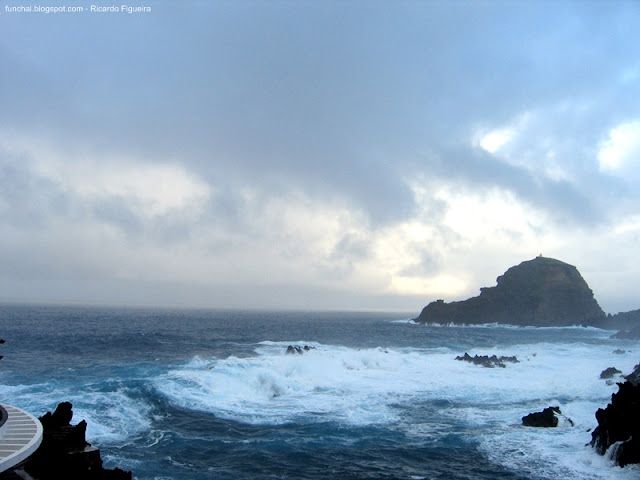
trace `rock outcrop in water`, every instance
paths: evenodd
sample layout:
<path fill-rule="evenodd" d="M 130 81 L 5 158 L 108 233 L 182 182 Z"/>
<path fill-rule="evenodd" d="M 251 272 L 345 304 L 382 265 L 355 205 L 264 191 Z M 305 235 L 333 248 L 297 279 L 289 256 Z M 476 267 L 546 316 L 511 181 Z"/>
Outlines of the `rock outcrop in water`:
<path fill-rule="evenodd" d="M 465 361 L 471 363 L 475 365 L 482 366 L 486 368 L 496 368 L 494 367 L 506 368 L 506 363 L 519 363 L 519 360 L 514 356 L 501 356 L 499 357 L 495 355 L 490 356 L 484 355 L 480 356 L 476 355 L 472 358 L 467 352 L 462 356 L 457 356 L 455 359 L 459 361 Z"/>
<path fill-rule="evenodd" d="M 618 383 L 619 391 L 612 395 L 611 403 L 604 409 L 598 409 L 595 416 L 599 424 L 592 433 L 592 439 L 590 443 L 600 455 L 608 453 L 614 462 L 620 466 L 636 463 L 640 463 L 640 382 L 640 364 L 631 375 L 627 376 L 625 383 Z"/>
<path fill-rule="evenodd" d="M 601 373 L 599 378 L 602 379 L 611 379 L 615 376 L 622 374 L 622 372 L 621 371 L 614 367 L 609 367 L 604 370 Z"/>
<path fill-rule="evenodd" d="M 522 422 L 524 426 L 550 428 L 557 427 L 559 423 L 559 417 L 563 417 L 570 426 L 574 425 L 573 421 L 563 415 L 559 407 L 547 407 L 543 411 L 532 413 L 522 418 Z"/>
<path fill-rule="evenodd" d="M 287 348 L 285 353 L 290 355 L 293 354 L 302 354 L 305 352 L 316 349 L 314 348 L 316 347 L 310 347 L 306 345 L 302 347 L 290 345 Z"/>
<path fill-rule="evenodd" d="M 117 468 L 112 470 L 103 468 L 102 461 L 99 450 L 87 442 L 85 438 L 85 433 L 87 425 L 84 420 L 76 425 L 69 424 L 73 415 L 71 403 L 65 402 L 58 405 L 54 413 L 48 412 L 40 418 L 43 428 L 43 439 L 39 449 L 24 462 L 16 467 L 11 471 L 3 473 L 1 478 L 44 480 L 132 480 L 132 474 Z"/>
<path fill-rule="evenodd" d="M 620 330 L 610 338 L 622 339 L 633 340 L 640 340 L 640 325 L 629 330 Z"/>
<path fill-rule="evenodd" d="M 503 275 L 499 276 L 495 287 L 481 288 L 479 296 L 462 301 L 447 303 L 440 299 L 428 304 L 414 321 L 422 323 L 451 324 L 477 324 L 496 323 L 532 326 L 563 326 L 578 325 L 601 326 L 606 316 L 595 299 L 592 291 L 575 267 L 555 259 L 540 256 L 508 269 Z"/>

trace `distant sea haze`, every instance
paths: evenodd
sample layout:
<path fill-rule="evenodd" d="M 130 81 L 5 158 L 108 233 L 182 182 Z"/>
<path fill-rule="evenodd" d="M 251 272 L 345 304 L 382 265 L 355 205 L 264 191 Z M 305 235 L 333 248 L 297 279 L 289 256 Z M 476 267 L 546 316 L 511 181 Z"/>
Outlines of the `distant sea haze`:
<path fill-rule="evenodd" d="M 280 478 L 313 479 L 350 479 L 555 480 L 560 478 L 618 480 L 638 479 L 638 468 L 617 468 L 587 445 L 596 422 L 594 412 L 608 403 L 617 386 L 598 377 L 609 366 L 629 373 L 638 361 L 633 341 L 611 339 L 612 331 L 578 327 L 548 328 L 488 326 L 444 327 L 421 325 L 392 313 L 340 313 L 32 306 L 4 305 L 0 307 L 0 331 L 3 338 L 0 380 L 4 401 L 41 416 L 64 400 L 73 403 L 74 421 L 87 420 L 87 440 L 101 449 L 106 468 L 123 467 L 140 480 L 245 479 Z M 551 430 L 521 426 L 522 416 L 556 405 L 570 420 Z M 462 354 L 517 357 L 502 368 L 488 368 L 455 359 Z M 288 345 L 300 347 L 300 353 L 286 354 Z"/>

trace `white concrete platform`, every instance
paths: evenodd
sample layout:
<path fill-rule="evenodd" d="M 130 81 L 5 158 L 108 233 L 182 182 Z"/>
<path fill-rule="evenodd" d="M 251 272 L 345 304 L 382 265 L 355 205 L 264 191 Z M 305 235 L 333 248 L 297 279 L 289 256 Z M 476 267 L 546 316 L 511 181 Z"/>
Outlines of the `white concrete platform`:
<path fill-rule="evenodd" d="M 8 417 L 0 432 L 0 473 L 16 465 L 24 460 L 37 450 L 42 441 L 43 433 L 43 428 L 39 420 L 30 414 L 18 408 L 11 406 L 2 404 L 1 406 L 7 411 Z"/>

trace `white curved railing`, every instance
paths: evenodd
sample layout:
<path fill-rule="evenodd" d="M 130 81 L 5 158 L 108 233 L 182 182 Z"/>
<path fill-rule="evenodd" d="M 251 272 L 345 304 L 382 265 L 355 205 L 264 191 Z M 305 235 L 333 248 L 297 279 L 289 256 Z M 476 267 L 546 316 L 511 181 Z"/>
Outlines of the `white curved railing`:
<path fill-rule="evenodd" d="M 6 422 L 8 418 L 8 414 L 1 404 L 0 405 L 0 439 L 3 437 L 6 430 L 8 426 Z"/>
<path fill-rule="evenodd" d="M 5 405 L 0 406 L 6 410 L 8 417 L 0 432 L 0 473 L 16 465 L 24 460 L 37 450 L 42 441 L 43 433 L 43 428 L 39 420 L 30 414 L 16 407 Z"/>

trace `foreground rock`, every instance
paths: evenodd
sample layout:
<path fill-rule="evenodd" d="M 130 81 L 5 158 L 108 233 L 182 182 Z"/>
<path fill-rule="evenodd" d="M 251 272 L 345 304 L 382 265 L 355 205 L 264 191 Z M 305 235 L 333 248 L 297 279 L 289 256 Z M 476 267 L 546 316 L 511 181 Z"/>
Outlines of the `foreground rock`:
<path fill-rule="evenodd" d="M 540 256 L 510 268 L 501 276 L 497 277 L 497 287 L 480 288 L 480 295 L 463 301 L 447 303 L 441 300 L 429 303 L 415 320 L 421 323 L 452 324 L 477 324 L 496 323 L 533 326 L 562 326 L 579 325 L 602 326 L 606 316 L 595 299 L 591 290 L 575 267 L 555 259 Z"/>
<path fill-rule="evenodd" d="M 640 386 L 638 382 L 640 375 L 640 366 L 637 366 L 634 372 L 626 378 L 625 383 L 618 383 L 619 391 L 612 395 L 611 403 L 604 409 L 598 409 L 595 416 L 599 424 L 592 433 L 592 439 L 590 443 L 600 455 L 608 453 L 616 464 L 620 466 L 636 463 L 640 463 Z"/>
<path fill-rule="evenodd" d="M 514 356 L 501 356 L 499 357 L 495 355 L 489 356 L 485 355 L 481 356 L 476 355 L 472 358 L 467 352 L 462 356 L 457 356 L 455 360 L 464 361 L 488 368 L 496 368 L 494 367 L 506 368 L 505 362 L 510 363 L 519 363 L 519 360 Z"/>
<path fill-rule="evenodd" d="M 132 472 L 126 472 L 117 468 L 112 470 L 103 468 L 99 450 L 87 442 L 85 438 L 85 433 L 87 425 L 84 420 L 76 425 L 70 424 L 73 415 L 72 406 L 68 401 L 58 405 L 53 415 L 49 412 L 40 418 L 43 428 L 43 440 L 37 451 L 24 462 L 14 469 L 7 478 L 19 478 L 41 480 L 132 480 Z"/>
<path fill-rule="evenodd" d="M 542 410 L 544 411 L 532 413 L 522 418 L 522 422 L 524 426 L 534 427 L 553 428 L 558 426 L 559 422 L 559 418 L 565 419 L 570 426 L 574 425 L 573 421 L 563 415 L 559 407 L 549 407 Z"/>

